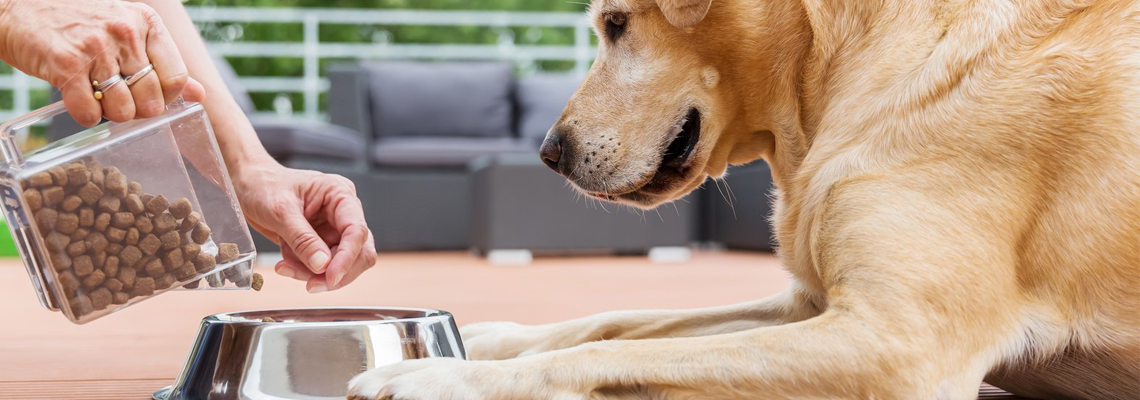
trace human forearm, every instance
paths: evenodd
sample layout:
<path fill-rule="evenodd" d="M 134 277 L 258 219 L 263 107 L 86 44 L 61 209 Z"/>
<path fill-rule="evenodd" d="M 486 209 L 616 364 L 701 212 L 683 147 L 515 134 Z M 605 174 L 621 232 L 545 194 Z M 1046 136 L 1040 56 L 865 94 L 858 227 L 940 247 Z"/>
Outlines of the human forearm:
<path fill-rule="evenodd" d="M 146 4 L 155 9 L 172 35 L 192 77 L 202 83 L 206 90 L 207 96 L 202 103 L 210 117 L 219 145 L 231 175 L 236 175 L 244 167 L 273 161 L 263 147 L 249 121 L 227 88 L 196 28 L 180 2 L 176 0 L 130 0 Z"/>

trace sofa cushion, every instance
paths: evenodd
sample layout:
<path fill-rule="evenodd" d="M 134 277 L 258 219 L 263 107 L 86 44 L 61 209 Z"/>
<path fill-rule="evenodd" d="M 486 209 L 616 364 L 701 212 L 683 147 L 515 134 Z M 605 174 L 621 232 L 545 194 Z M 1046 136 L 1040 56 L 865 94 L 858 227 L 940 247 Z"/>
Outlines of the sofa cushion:
<path fill-rule="evenodd" d="M 534 153 L 536 151 L 533 147 L 514 138 L 480 138 L 458 137 L 421 137 L 413 138 L 404 137 L 400 138 L 385 138 L 377 140 L 372 149 L 372 160 L 376 165 L 394 167 L 464 167 L 472 160 L 487 154 L 515 153 L 520 152 Z"/>
<path fill-rule="evenodd" d="M 368 65 L 373 117 L 373 134 L 377 137 L 435 136 L 488 137 L 509 137 L 512 131 L 513 111 L 510 95 L 512 80 L 510 65 L 505 63 L 439 63 L 417 62 L 383 62 Z"/>
<path fill-rule="evenodd" d="M 287 158 L 297 156 L 307 156 L 352 161 L 360 160 L 364 157 L 365 147 L 364 139 L 357 133 L 347 128 L 327 123 L 296 119 L 273 119 L 252 117 L 251 122 L 260 140 L 271 155 L 277 158 Z"/>
<path fill-rule="evenodd" d="M 540 75 L 519 80 L 517 88 L 517 97 L 519 105 L 519 136 L 537 145 L 541 143 L 548 131 L 560 116 L 568 101 L 576 91 L 582 80 L 572 75 Z"/>

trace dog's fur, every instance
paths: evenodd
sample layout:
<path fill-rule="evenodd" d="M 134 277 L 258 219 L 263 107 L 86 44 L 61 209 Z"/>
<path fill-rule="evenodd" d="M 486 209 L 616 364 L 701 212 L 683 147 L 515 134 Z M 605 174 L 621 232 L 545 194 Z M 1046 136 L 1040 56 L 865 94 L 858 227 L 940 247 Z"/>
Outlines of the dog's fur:
<path fill-rule="evenodd" d="M 353 380 L 350 398 L 434 399 L 743 398 L 974 399 L 982 379 L 1015 393 L 1042 398 L 1133 399 L 1140 397 L 1140 0 L 711 0 L 633 0 L 595 0 L 590 13 L 599 30 L 599 57 L 553 131 L 561 137 L 567 174 L 582 191 L 645 208 L 675 199 L 734 164 L 762 158 L 769 162 L 779 191 L 774 217 L 782 259 L 796 281 L 786 293 L 757 302 L 703 310 L 615 312 L 552 325 L 475 324 L 462 331 L 472 358 L 503 361 L 416 360 L 370 371 Z M 654 177 L 672 127 L 690 106 L 702 113 L 701 138 L 682 175 L 665 181 Z M 628 15 L 623 34 L 611 41 L 604 30 L 613 13 Z"/>

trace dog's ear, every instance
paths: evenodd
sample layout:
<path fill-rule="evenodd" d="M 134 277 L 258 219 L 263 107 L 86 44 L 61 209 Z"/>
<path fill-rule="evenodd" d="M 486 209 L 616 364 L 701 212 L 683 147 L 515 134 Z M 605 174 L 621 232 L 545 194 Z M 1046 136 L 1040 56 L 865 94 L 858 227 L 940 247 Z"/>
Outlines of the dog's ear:
<path fill-rule="evenodd" d="M 663 13 L 668 22 L 677 27 L 689 27 L 697 24 L 704 18 L 710 7 L 712 0 L 656 0 L 656 2 Z"/>

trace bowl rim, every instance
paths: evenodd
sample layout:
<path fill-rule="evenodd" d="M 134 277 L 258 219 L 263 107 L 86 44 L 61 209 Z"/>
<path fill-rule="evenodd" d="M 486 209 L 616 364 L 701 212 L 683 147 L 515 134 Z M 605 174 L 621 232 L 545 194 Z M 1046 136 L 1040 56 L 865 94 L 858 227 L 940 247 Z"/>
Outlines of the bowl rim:
<path fill-rule="evenodd" d="M 213 314 L 204 318 L 203 322 L 230 324 L 263 325 L 289 325 L 293 326 L 306 325 L 330 325 L 355 325 L 375 323 L 386 323 L 433 320 L 449 320 L 454 321 L 453 315 L 447 311 L 431 308 L 409 307 L 381 307 L 347 306 L 345 307 L 311 307 L 268 309 L 262 309 L 235 311 Z M 248 319 L 243 317 L 235 317 L 236 314 L 288 311 L 313 311 L 316 310 L 327 310 L 331 311 L 340 310 L 367 311 L 409 311 L 421 312 L 426 315 L 421 317 L 347 321 L 268 321 Z"/>

